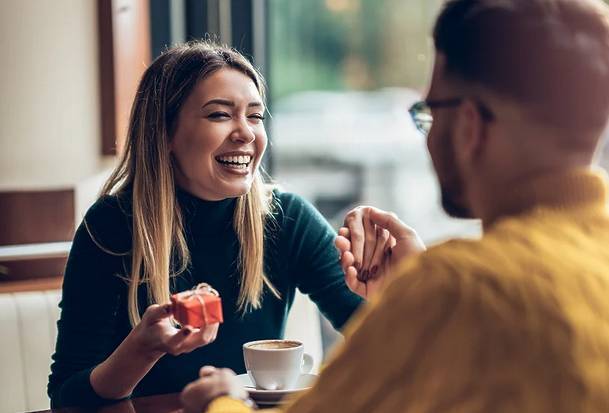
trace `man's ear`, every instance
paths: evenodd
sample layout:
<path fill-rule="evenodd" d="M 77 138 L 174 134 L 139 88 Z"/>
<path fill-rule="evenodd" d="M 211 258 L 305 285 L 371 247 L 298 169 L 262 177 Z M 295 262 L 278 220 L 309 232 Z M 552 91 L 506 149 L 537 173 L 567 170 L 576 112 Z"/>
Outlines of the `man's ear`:
<path fill-rule="evenodd" d="M 486 140 L 486 132 L 485 124 L 477 104 L 470 99 L 465 99 L 457 109 L 457 115 L 455 133 L 455 150 L 458 157 L 463 160 L 470 162 L 474 161 L 483 151 Z"/>

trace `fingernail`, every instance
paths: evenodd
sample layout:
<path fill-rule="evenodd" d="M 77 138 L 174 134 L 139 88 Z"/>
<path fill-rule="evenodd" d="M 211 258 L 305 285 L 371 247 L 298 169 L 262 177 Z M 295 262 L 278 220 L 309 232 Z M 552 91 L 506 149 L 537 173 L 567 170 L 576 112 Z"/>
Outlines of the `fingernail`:
<path fill-rule="evenodd" d="M 370 271 L 370 276 L 373 277 L 375 276 L 378 270 L 378 266 L 376 265 L 372 267 Z"/>

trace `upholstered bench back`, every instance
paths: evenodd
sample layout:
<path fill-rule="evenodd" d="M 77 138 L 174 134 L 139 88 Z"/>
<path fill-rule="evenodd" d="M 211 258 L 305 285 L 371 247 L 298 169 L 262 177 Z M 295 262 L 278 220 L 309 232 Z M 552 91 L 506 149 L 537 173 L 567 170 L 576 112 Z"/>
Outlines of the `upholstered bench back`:
<path fill-rule="evenodd" d="M 2 329 L 0 337 L 0 413 L 49 409 L 49 400 L 46 394 L 46 388 L 50 369 L 51 355 L 54 349 L 56 337 L 56 322 L 58 318 L 58 303 L 60 299 L 61 290 L 9 293 L 0 294 L 0 325 Z"/>

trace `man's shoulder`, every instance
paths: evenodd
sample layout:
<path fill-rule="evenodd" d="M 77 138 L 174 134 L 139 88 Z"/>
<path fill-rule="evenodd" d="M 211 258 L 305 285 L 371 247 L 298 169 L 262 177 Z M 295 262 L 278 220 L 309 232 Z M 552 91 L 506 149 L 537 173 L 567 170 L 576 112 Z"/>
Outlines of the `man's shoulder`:
<path fill-rule="evenodd" d="M 430 284 L 429 289 L 433 295 L 435 289 L 444 292 L 457 292 L 463 297 L 479 299 L 483 296 L 518 304 L 531 303 L 540 303 L 564 290 L 575 281 L 585 283 L 591 278 L 580 275 L 583 270 L 590 274 L 603 272 L 598 263 L 607 261 L 609 254 L 605 246 L 609 239 L 609 235 L 585 234 L 586 226 L 577 225 L 558 213 L 554 216 L 546 213 L 539 217 L 533 213 L 522 217 L 509 218 L 497 223 L 479 239 L 454 239 L 432 247 L 415 258 L 405 260 L 399 268 L 396 277 L 402 285 L 396 285 L 403 288 L 411 283 L 422 282 Z M 579 245 L 588 245 L 584 250 Z"/>
<path fill-rule="evenodd" d="M 452 239 L 433 246 L 420 255 L 419 265 L 429 269 L 438 268 L 451 269 L 458 273 L 465 273 L 486 266 L 487 263 L 494 262 L 497 258 L 497 249 L 492 241 L 484 237 L 477 239 Z"/>
<path fill-rule="evenodd" d="M 431 247 L 425 252 L 422 262 L 429 266 L 442 266 L 455 269 L 456 273 L 479 272 L 504 274 L 514 268 L 515 264 L 527 264 L 534 261 L 550 247 L 552 243 L 559 241 L 551 234 L 556 234 L 556 220 L 526 216 L 525 217 L 509 218 L 501 221 L 488 230 L 479 238 L 469 238 L 453 239 Z"/>
<path fill-rule="evenodd" d="M 517 248 L 513 248 L 507 243 L 498 242 L 494 237 L 485 236 L 479 239 L 456 239 L 447 241 L 431 247 L 416 257 L 406 259 L 397 267 L 394 287 L 401 288 L 408 288 L 411 284 L 420 282 L 426 284 L 424 290 L 431 294 L 441 293 L 445 294 L 462 293 L 468 290 L 478 290 L 493 286 L 511 283 L 521 276 L 517 262 L 521 260 L 520 253 Z"/>

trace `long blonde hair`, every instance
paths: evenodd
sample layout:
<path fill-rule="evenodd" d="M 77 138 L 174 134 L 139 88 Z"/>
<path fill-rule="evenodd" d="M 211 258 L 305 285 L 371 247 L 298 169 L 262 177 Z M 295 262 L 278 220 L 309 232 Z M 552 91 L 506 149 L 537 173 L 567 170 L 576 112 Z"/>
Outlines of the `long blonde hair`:
<path fill-rule="evenodd" d="M 191 42 L 168 49 L 151 64 L 141 79 L 131 112 L 126 145 L 119 163 L 102 189 L 100 197 L 132 189 L 133 218 L 131 274 L 128 274 L 129 286 L 128 302 L 130 323 L 134 326 L 140 321 L 138 302 L 138 285 L 147 283 L 148 303 L 167 303 L 170 295 L 169 278 L 185 271 L 190 261 L 180 208 L 176 200 L 173 165 L 168 145 L 175 129 L 179 111 L 198 81 L 223 68 L 237 69 L 251 78 L 263 98 L 265 89 L 262 77 L 243 56 L 234 50 L 208 42 Z M 238 198 L 234 212 L 233 225 L 240 244 L 239 268 L 242 274 L 238 303 L 239 311 L 245 312 L 260 307 L 265 284 L 274 295 L 280 296 L 263 272 L 265 220 L 271 216 L 272 196 L 265 186 L 260 171 L 256 171 L 251 190 Z"/>

